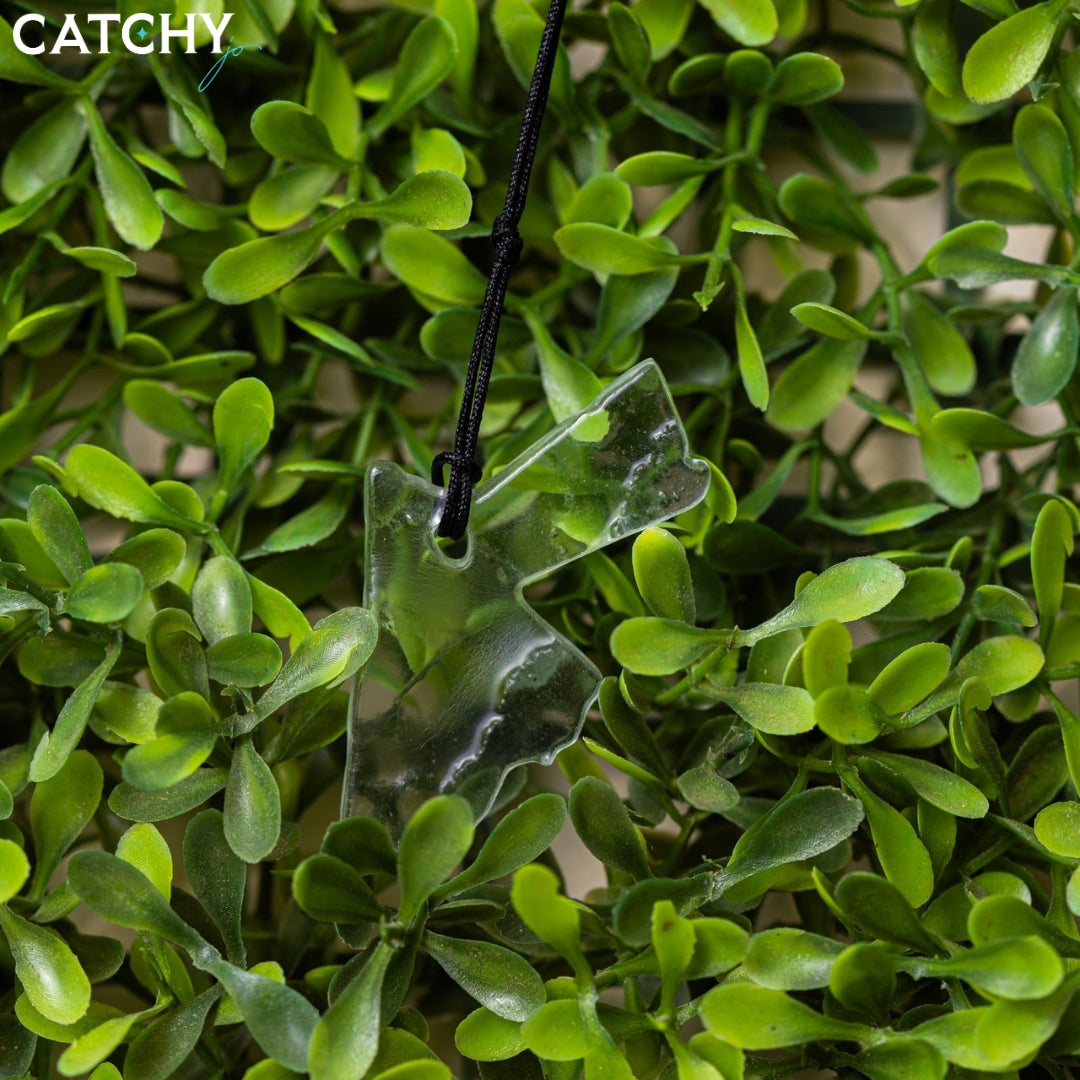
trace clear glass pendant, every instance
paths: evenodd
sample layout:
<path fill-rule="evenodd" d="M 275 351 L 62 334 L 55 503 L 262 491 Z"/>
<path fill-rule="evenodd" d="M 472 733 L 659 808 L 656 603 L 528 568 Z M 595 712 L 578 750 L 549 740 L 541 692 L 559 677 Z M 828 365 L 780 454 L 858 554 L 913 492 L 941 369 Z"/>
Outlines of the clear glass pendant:
<path fill-rule="evenodd" d="M 524 587 L 565 564 L 694 506 L 704 497 L 710 480 L 707 464 L 690 456 L 686 436 L 660 368 L 652 360 L 639 363 L 610 384 L 586 410 L 562 423 L 475 490 L 464 555 L 455 559 L 434 538 L 445 491 L 389 462 L 370 466 L 365 487 L 366 557 L 365 604 L 379 620 L 379 641 L 354 694 L 342 814 L 376 816 L 396 834 L 423 799 L 452 791 L 468 799 L 479 819 L 490 807 L 508 770 L 531 760 L 548 763 L 577 737 L 601 680 L 598 670 L 578 649 L 533 611 L 522 595 Z"/>

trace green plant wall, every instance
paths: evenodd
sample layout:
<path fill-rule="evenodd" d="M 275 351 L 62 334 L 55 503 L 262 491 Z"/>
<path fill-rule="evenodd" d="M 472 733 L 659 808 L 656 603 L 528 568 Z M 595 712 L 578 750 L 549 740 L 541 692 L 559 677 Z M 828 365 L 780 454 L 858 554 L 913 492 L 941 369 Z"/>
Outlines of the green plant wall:
<path fill-rule="evenodd" d="M 591 657 L 605 677 L 581 740 L 558 758 L 570 796 L 541 771 L 517 770 L 482 823 L 451 793 L 424 804 L 397 845 L 373 819 L 325 822 L 343 777 L 350 688 L 376 644 L 375 620 L 362 606 L 364 465 L 391 459 L 424 476 L 451 434 L 545 8 L 541 0 L 430 0 L 338 6 L 317 0 L 238 0 L 220 57 L 203 28 L 193 53 L 130 52 L 117 37 L 50 53 L 66 12 L 52 8 L 25 32 L 45 53 L 20 52 L 12 29 L 26 7 L 0 3 L 0 193 L 0 1078 L 376 1080 L 766 1080 L 818 1069 L 847 1080 L 1069 1079 L 1080 1064 L 1080 583 L 1073 555 L 1080 473 L 1075 168 L 1080 155 L 1080 77 L 1071 4 L 1006 0 L 647 0 L 579 3 L 567 17 L 482 432 L 485 475 L 491 475 L 642 357 L 658 359 L 696 452 L 713 466 L 708 498 L 667 525 L 573 563 L 529 595 L 537 611 Z M 947 214 L 935 243 L 911 262 L 879 222 L 886 200 L 906 215 Z M 907 100 L 871 105 L 843 92 L 846 73 L 872 62 L 911 90 Z M 603 885 L 583 894 L 549 847 L 563 828 L 577 832 Z M 225 15 L 220 1 L 152 0 L 152 16 Z M 1012 226 L 1039 225 L 1040 262 L 1005 253 Z M 902 140 L 907 171 L 885 182 L 877 165 L 883 139 Z"/>

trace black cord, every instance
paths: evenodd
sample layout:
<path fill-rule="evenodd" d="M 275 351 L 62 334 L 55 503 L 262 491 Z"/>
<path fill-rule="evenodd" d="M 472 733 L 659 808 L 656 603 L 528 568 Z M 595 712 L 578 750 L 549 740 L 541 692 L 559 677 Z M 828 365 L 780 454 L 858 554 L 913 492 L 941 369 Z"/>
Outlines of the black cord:
<path fill-rule="evenodd" d="M 442 487 L 445 465 L 450 465 L 450 477 L 436 535 L 459 541 L 465 534 L 471 509 L 472 491 L 482 472 L 475 460 L 481 422 L 493 366 L 496 343 L 510 274 L 519 259 L 523 246 L 518 227 L 524 210 L 531 173 L 548 96 L 566 4 L 566 0 L 551 0 L 523 115 L 522 124 L 504 207 L 492 225 L 491 240 L 497 254 L 486 289 L 465 381 L 453 450 L 438 454 L 432 464 L 432 483 Z"/>

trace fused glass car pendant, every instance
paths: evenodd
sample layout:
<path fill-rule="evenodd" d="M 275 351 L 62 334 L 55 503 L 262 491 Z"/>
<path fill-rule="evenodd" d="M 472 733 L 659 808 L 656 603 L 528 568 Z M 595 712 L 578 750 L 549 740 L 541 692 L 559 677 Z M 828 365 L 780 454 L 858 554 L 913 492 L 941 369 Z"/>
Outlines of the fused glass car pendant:
<path fill-rule="evenodd" d="M 599 671 L 580 651 L 528 606 L 523 587 L 561 566 L 696 505 L 705 495 L 709 479 L 707 464 L 690 456 L 686 436 L 659 367 L 645 360 L 614 381 L 584 411 L 561 424 L 475 490 L 464 555 L 453 558 L 434 537 L 445 491 L 389 462 L 375 463 L 367 472 L 365 494 L 366 550 L 365 604 L 379 620 L 379 642 L 358 683 L 350 726 L 342 816 L 369 815 L 382 820 L 396 835 L 424 798 L 453 791 L 469 800 L 478 819 L 490 808 L 504 776 L 512 767 L 531 761 L 549 762 L 576 738 L 601 681 Z"/>

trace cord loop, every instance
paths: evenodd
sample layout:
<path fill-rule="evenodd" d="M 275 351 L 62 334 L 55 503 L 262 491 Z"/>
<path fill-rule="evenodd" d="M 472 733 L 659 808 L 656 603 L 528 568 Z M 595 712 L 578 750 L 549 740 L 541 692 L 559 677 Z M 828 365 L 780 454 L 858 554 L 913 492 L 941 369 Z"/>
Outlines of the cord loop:
<path fill-rule="evenodd" d="M 431 475 L 433 486 L 445 486 L 444 481 L 445 466 L 450 465 L 452 471 L 456 468 L 460 470 L 463 465 L 473 485 L 479 482 L 482 475 L 482 469 L 473 459 L 462 459 L 455 451 L 442 451 L 433 458 Z"/>
<path fill-rule="evenodd" d="M 523 115 L 522 124 L 503 210 L 494 221 L 490 237 L 496 256 L 486 290 L 464 384 L 462 401 L 452 450 L 438 454 L 433 463 L 432 483 L 441 486 L 445 464 L 450 466 L 450 476 L 436 535 L 459 541 L 465 534 L 470 514 L 473 486 L 479 481 L 480 471 L 475 462 L 481 420 L 493 366 L 497 336 L 511 271 L 519 259 L 524 246 L 518 228 L 524 210 L 531 173 L 551 81 L 567 0 L 551 0 Z"/>

